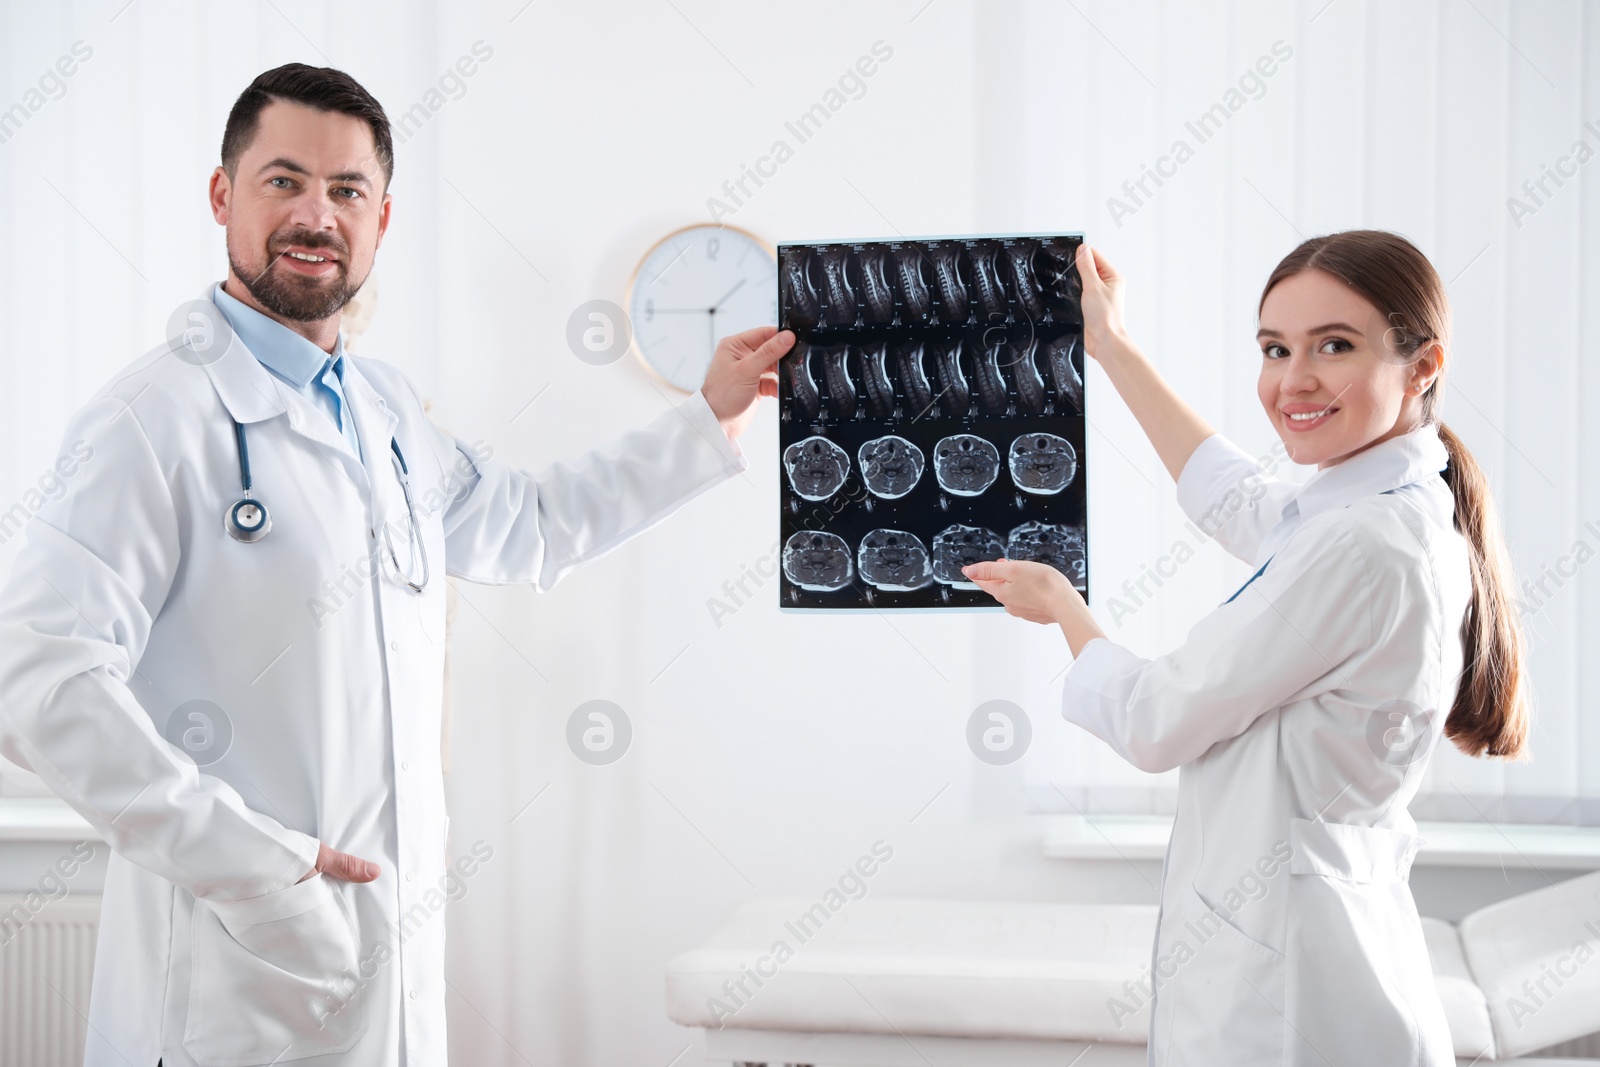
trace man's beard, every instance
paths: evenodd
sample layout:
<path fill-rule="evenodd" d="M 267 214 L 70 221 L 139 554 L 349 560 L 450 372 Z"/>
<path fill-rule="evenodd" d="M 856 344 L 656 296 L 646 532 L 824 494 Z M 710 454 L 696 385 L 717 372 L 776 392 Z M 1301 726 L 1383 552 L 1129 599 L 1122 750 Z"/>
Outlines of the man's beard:
<path fill-rule="evenodd" d="M 365 279 L 351 284 L 342 249 L 325 240 L 307 236 L 294 238 L 284 243 L 310 249 L 314 254 L 321 249 L 342 253 L 336 264 L 337 274 L 329 278 L 314 278 L 292 273 L 292 267 L 280 272 L 275 269 L 277 261 L 284 253 L 270 254 L 266 269 L 259 272 L 242 269 L 230 248 L 228 252 L 230 267 L 248 291 L 264 308 L 285 319 L 300 322 L 318 322 L 329 318 L 340 311 L 358 292 Z"/>

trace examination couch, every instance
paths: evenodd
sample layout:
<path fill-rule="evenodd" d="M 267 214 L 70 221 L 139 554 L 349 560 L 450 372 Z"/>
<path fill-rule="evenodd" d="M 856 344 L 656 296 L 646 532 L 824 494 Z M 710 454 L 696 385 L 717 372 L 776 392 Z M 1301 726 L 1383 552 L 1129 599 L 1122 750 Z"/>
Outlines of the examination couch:
<path fill-rule="evenodd" d="M 1156 921 L 1156 907 L 866 898 L 831 909 L 812 900 L 760 900 L 740 907 L 701 945 L 670 960 L 666 980 L 668 1014 L 677 1024 L 703 1029 L 708 1063 L 897 1067 L 1061 1067 L 1114 1067 L 1144 1063 L 1148 1010 L 1136 987 L 1148 968 Z M 1600 876 L 1599 871 L 1491 905 L 1457 923 L 1423 919 L 1436 981 L 1460 1063 L 1600 1064 L 1600 1060 L 1528 1059 L 1529 1054 L 1600 1031 Z"/>

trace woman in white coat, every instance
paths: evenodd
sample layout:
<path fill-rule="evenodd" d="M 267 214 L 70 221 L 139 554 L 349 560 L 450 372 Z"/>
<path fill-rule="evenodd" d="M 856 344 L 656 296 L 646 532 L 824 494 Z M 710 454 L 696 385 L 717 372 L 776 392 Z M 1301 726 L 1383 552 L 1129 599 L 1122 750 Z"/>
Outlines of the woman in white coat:
<path fill-rule="evenodd" d="M 1451 1044 L 1407 879 L 1420 840 L 1407 809 L 1441 734 L 1472 755 L 1520 757 L 1528 729 L 1521 636 L 1512 599 L 1513 585 L 1487 484 L 1469 452 L 1438 418 L 1450 329 L 1445 289 L 1426 257 L 1399 235 L 1353 230 L 1305 241 L 1273 270 L 1259 304 L 1260 401 L 1293 462 L 1319 468 L 1302 487 L 1281 482 L 1211 428 L 1175 394 L 1126 334 L 1120 276 L 1088 247 L 1080 248 L 1086 343 L 1173 474 L 1183 510 L 1256 573 L 1170 653 L 1148 660 L 1107 639 L 1068 580 L 1045 565 L 1014 561 L 977 564 L 968 573 L 1019 617 L 1061 626 L 1075 658 L 1064 683 L 1063 713 L 1145 771 L 1180 769 L 1178 807 L 1162 880 L 1160 918 L 1150 977 L 1121 1008 L 1127 1015 L 1151 1002 L 1151 1064 L 1452 1064 Z"/>

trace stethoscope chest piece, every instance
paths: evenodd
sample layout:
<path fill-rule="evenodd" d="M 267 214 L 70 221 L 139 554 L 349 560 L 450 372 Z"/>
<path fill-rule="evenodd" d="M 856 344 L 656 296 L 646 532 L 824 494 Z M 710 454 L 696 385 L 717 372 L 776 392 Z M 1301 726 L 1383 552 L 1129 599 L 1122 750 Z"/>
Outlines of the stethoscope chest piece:
<path fill-rule="evenodd" d="M 254 543 L 266 536 L 272 525 L 266 506 L 252 496 L 252 484 L 247 443 L 244 426 L 235 420 L 234 426 L 239 459 L 240 477 L 244 495 L 225 511 L 224 524 L 226 532 L 237 541 L 244 543 Z"/>
<path fill-rule="evenodd" d="M 247 495 L 229 507 L 225 514 L 225 528 L 228 534 L 236 540 L 245 543 L 253 543 L 260 540 L 271 530 L 271 520 L 265 505 Z"/>

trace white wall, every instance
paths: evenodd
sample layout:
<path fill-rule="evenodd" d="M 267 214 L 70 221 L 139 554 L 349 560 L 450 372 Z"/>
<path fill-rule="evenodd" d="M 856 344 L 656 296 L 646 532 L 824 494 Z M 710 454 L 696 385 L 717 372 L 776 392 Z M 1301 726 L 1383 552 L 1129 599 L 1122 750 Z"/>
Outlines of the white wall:
<path fill-rule="evenodd" d="M 80 38 L 95 54 L 0 152 L 0 505 L 19 499 L 53 461 L 67 414 L 119 366 L 161 338 L 168 311 L 224 272 L 222 236 L 205 211 L 204 188 L 231 101 L 256 72 L 292 59 L 347 68 L 399 117 L 480 39 L 494 54 L 399 152 L 394 223 L 378 261 L 378 319 L 360 347 L 411 372 L 446 426 L 533 470 L 644 422 L 670 402 L 630 361 L 597 369 L 566 350 L 567 315 L 592 297 L 620 300 L 633 262 L 662 233 L 707 216 L 706 202 L 879 39 L 894 57 L 732 220 L 773 240 L 1008 230 L 1083 230 L 1129 275 L 1132 328 L 1174 381 L 1222 430 L 1261 453 L 1272 441 L 1253 395 L 1253 311 L 1262 279 L 1302 235 L 1371 224 L 1407 232 L 1452 282 L 1458 345 L 1445 414 L 1490 470 L 1522 569 L 1553 565 L 1600 510 L 1583 475 L 1596 445 L 1579 421 L 1596 386 L 1579 355 L 1595 305 L 1593 167 L 1516 228 L 1504 201 L 1600 118 L 1592 78 L 1599 20 L 1576 4 L 1430 3 L 977 4 L 960 0 L 763 5 L 704 0 L 366 5 L 283 1 L 251 7 L 116 2 L 0 7 L 0 107 L 10 105 Z M 662 1013 L 662 967 L 742 901 L 764 895 L 816 896 L 879 838 L 895 849 L 872 894 L 1153 901 L 1154 866 L 1043 861 L 1024 783 L 1151 785 L 1111 766 L 1051 708 L 1066 653 L 1057 636 L 1004 617 L 816 619 L 777 614 L 774 588 L 716 627 L 705 602 L 775 543 L 776 418 L 769 406 L 744 440 L 752 471 L 542 597 L 526 589 L 459 588 L 451 775 L 452 849 L 485 839 L 496 854 L 450 914 L 453 1057 L 472 1064 L 668 1064 L 692 1039 Z M 1169 482 L 1103 379 L 1091 372 L 1091 582 L 1108 596 L 1181 536 Z M 1579 653 L 1594 638 L 1593 574 L 1581 569 L 1537 615 L 1536 681 L 1548 706 L 1533 768 L 1455 767 L 1464 789 L 1501 790 L 1501 777 L 1595 796 L 1594 725 L 1574 711 L 1598 683 Z M 1151 200 L 1117 226 L 1106 205 L 1281 37 L 1295 55 Z M 1172 645 L 1241 579 L 1240 566 L 1209 547 L 1113 636 L 1147 655 Z M 963 724 L 976 704 L 995 697 L 1026 705 L 1038 733 L 1028 770 L 981 765 L 965 748 Z M 570 711 L 594 697 L 618 702 L 634 722 L 633 749 L 609 768 L 580 764 L 563 741 Z M 1433 881 L 1440 910 L 1455 908 L 1449 885 Z"/>

